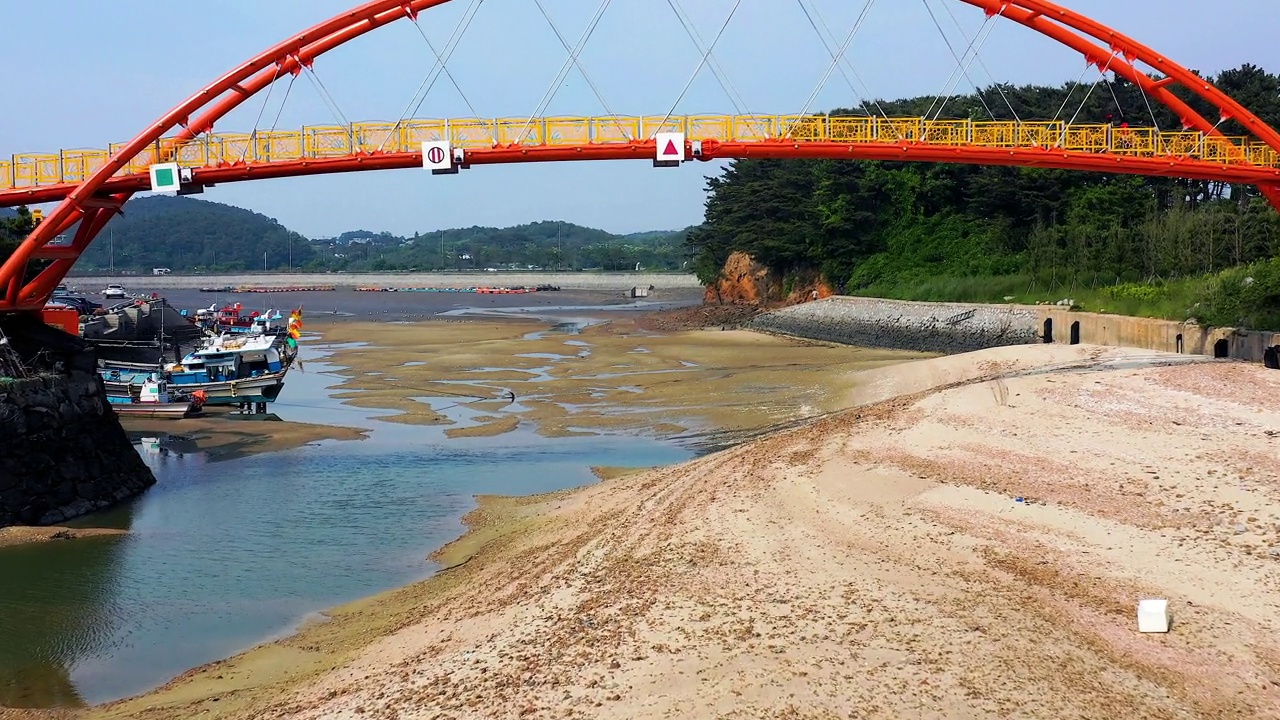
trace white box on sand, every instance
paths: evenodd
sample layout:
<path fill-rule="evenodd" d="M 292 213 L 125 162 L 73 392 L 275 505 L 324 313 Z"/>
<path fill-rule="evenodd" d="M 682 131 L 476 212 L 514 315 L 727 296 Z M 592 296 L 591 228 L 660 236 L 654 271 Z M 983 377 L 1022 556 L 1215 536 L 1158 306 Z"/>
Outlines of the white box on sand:
<path fill-rule="evenodd" d="M 1168 633 L 1170 622 L 1168 608 L 1168 601 L 1164 599 L 1144 599 L 1139 602 L 1137 612 L 1138 630 L 1142 633 Z"/>

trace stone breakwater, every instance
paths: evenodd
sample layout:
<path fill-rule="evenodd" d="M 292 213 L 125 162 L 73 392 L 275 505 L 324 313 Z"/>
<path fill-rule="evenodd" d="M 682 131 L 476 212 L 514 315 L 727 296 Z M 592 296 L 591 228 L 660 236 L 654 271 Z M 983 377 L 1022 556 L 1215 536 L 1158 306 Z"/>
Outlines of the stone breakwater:
<path fill-rule="evenodd" d="M 155 478 L 132 445 L 108 403 L 101 380 L 96 374 L 79 372 L 72 375 L 54 375 L 0 382 L 0 527 L 15 525 L 48 525 L 110 506 L 137 495 L 155 483 Z"/>
<path fill-rule="evenodd" d="M 840 296 L 788 307 L 760 315 L 750 321 L 747 326 L 752 329 L 810 339 L 862 346 L 949 354 L 975 351 L 994 347 L 1041 342 L 1039 313 L 1023 307 L 913 302 Z"/>

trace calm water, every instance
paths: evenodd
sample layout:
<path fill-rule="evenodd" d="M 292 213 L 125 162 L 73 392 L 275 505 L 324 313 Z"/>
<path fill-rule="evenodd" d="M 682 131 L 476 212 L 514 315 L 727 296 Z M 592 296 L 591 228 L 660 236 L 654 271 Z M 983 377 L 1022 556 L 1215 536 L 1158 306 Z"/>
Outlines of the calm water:
<path fill-rule="evenodd" d="M 426 554 L 463 532 L 460 517 L 474 507 L 473 494 L 535 494 L 592 482 L 590 465 L 650 466 L 686 460 L 692 452 L 656 441 L 616 436 L 544 439 L 523 430 L 496 438 L 445 439 L 440 429 L 386 424 L 328 398 L 326 388 L 339 382 L 311 349 L 304 351 L 306 373 L 291 372 L 287 388 L 272 410 L 284 418 L 373 428 L 369 441 L 324 444 L 215 464 L 170 442 L 139 447 L 160 482 L 132 504 L 82 524 L 128 527 L 129 535 L 19 547 L 0 550 L 0 705 L 27 707 L 102 702 L 143 692 L 190 668 L 229 655 L 295 628 L 308 614 L 425 577 L 435 569 Z M 457 405 L 449 410 L 464 422 L 476 413 Z M 425 400 L 445 409 L 457 399 Z M 244 423 L 268 433 L 270 423 Z"/>

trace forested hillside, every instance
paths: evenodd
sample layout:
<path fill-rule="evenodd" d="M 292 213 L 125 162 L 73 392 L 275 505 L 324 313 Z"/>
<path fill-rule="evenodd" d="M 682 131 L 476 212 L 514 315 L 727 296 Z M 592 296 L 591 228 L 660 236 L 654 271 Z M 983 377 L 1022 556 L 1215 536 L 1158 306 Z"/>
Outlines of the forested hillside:
<path fill-rule="evenodd" d="M 265 216 L 248 210 L 187 197 L 149 196 L 132 200 L 125 206 L 124 214 L 113 219 L 77 263 L 76 270 L 80 273 L 112 269 L 150 272 L 153 267 L 167 267 L 177 271 L 197 269 L 214 272 L 250 271 L 303 265 L 316 256 L 307 239 Z"/>
<path fill-rule="evenodd" d="M 618 271 L 634 269 L 637 265 L 646 270 L 679 270 L 687 264 L 688 250 L 684 240 L 689 230 L 656 231 L 626 235 L 619 235 L 566 222 L 543 221 L 511 227 L 501 228 L 479 226 L 415 234 L 408 238 L 387 233 L 349 232 L 328 242 L 316 241 L 317 248 L 323 255 L 315 261 L 317 269 L 371 270 L 513 268 L 526 269 L 531 268 L 572 270 L 595 269 Z"/>
<path fill-rule="evenodd" d="M 218 273 L 271 270 L 346 271 L 469 269 L 496 267 L 627 270 L 639 266 L 652 270 L 678 270 L 687 263 L 688 251 L 683 239 L 688 231 L 660 231 L 624 236 L 568 223 L 546 221 L 508 228 L 476 227 L 414 234 L 408 237 L 357 229 L 329 239 L 308 239 L 257 212 L 188 197 L 150 196 L 129 201 L 122 216 L 113 220 L 77 263 L 75 272 L 147 272 L 156 267 L 167 267 L 176 272 Z"/>
<path fill-rule="evenodd" d="M 741 249 L 777 271 L 817 270 L 844 292 L 920 299 L 998 300 L 1011 294 L 1049 300 L 1106 286 L 1112 308 L 1134 299 L 1154 300 L 1177 289 L 1174 282 L 1274 258 L 1280 253 L 1280 216 L 1251 188 L 1202 182 L 999 167 L 842 161 L 764 161 L 737 161 L 720 176 L 709 179 L 706 223 L 688 238 L 697 271 L 705 281 L 714 278 L 729 253 Z M 951 100 L 941 112 L 941 118 L 1058 119 L 1178 129 L 1180 121 L 1123 80 L 1090 89 L 1086 86 L 993 88 Z M 1280 324 L 1280 262 L 1249 270 L 1250 283 L 1230 273 L 1197 289 L 1199 305 L 1175 300 L 1161 313 L 1227 322 Z M 1276 126 L 1280 126 L 1280 78 L 1254 66 L 1219 73 L 1212 81 Z M 936 99 L 927 97 L 879 103 L 872 114 L 923 116 Z M 1243 284 L 1251 298 L 1220 299 Z M 867 109 L 833 111 L 832 115 L 867 115 Z M 1231 121 L 1221 128 L 1228 134 L 1245 134 Z M 1218 111 L 1200 107 L 1212 119 Z"/>

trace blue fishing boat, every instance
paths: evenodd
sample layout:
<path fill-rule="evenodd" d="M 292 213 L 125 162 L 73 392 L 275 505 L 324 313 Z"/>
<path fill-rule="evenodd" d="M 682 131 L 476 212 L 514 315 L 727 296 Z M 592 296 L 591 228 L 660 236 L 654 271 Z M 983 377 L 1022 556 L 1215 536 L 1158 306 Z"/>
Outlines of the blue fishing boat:
<path fill-rule="evenodd" d="M 105 362 L 99 367 L 109 396 L 120 398 L 137 397 L 139 388 L 155 373 L 159 373 L 174 392 L 201 396 L 204 406 L 233 406 L 260 414 L 266 412 L 266 405 L 279 397 L 286 376 L 297 356 L 297 341 L 301 334 L 301 310 L 294 310 L 283 333 L 274 326 L 275 318 L 267 314 L 262 322 L 252 322 L 247 331 L 223 332 L 210 336 L 202 345 L 178 362 L 158 366 Z"/>
<path fill-rule="evenodd" d="M 282 390 L 287 373 L 296 357 L 296 349 L 278 335 L 258 333 L 226 333 L 211 339 L 201 347 L 188 354 L 179 362 L 166 364 L 159 370 L 173 390 L 185 393 L 202 392 L 205 406 L 236 406 L 264 414 L 266 404 L 275 400 Z M 134 397 L 134 387 L 140 388 L 158 368 L 151 366 L 117 363 L 105 363 L 100 370 L 110 397 Z"/>

